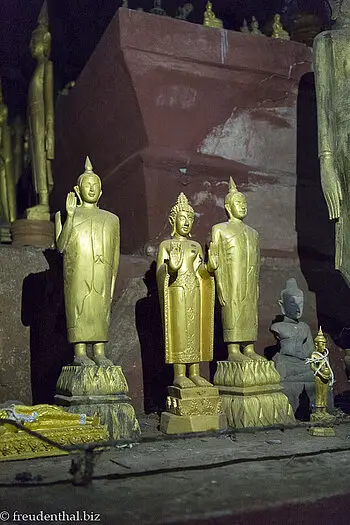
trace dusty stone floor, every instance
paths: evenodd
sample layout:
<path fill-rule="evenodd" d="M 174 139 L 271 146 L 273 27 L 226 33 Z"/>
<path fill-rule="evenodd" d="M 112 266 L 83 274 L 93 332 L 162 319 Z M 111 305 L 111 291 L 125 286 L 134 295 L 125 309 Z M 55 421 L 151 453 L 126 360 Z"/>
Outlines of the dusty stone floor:
<path fill-rule="evenodd" d="M 235 524 L 239 525 L 268 524 L 310 524 L 339 525 L 350 523 L 350 422 L 336 425 L 336 438 L 324 438 L 309 436 L 306 427 L 283 430 L 266 430 L 234 433 L 222 436 L 203 436 L 185 439 L 162 440 L 136 444 L 129 448 L 112 448 L 99 454 L 95 462 L 92 482 L 87 486 L 74 486 L 70 472 L 71 458 L 67 456 L 22 461 L 1 462 L 0 467 L 0 520 L 9 523 L 39 522 L 52 524 L 75 521 L 82 523 L 101 523 L 114 525 L 135 524 Z M 154 435 L 154 420 L 143 422 L 145 436 Z M 43 510 L 42 516 L 18 516 L 24 514 L 39 514 Z M 53 514 L 44 518 L 44 514 Z"/>

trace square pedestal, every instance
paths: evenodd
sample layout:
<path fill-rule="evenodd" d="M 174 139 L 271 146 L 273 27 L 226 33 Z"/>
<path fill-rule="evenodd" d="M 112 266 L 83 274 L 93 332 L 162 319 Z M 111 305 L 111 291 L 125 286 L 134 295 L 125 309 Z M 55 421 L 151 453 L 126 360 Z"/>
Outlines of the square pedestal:
<path fill-rule="evenodd" d="M 218 362 L 217 371 L 214 378 L 214 383 L 219 389 L 223 409 L 227 417 L 229 426 L 238 428 L 245 427 L 255 427 L 268 426 L 276 424 L 290 424 L 295 422 L 293 410 L 285 394 L 283 394 L 279 375 L 272 361 L 262 360 L 252 360 L 243 363 L 224 361 Z"/>
<path fill-rule="evenodd" d="M 215 387 L 203 387 L 187 388 L 181 389 L 174 386 L 168 387 L 167 407 L 167 411 L 162 413 L 160 427 L 161 431 L 168 434 L 208 431 L 213 431 L 226 428 L 227 424 L 226 418 L 223 411 L 218 389 Z"/>
<path fill-rule="evenodd" d="M 57 383 L 55 400 L 57 404 L 65 407 L 70 413 L 84 413 L 88 415 L 98 414 L 102 424 L 106 424 L 111 439 L 122 439 L 133 438 L 137 439 L 140 435 L 140 428 L 133 408 L 127 395 L 128 386 L 121 367 L 117 366 L 100 367 L 96 366 L 67 366 L 63 368 Z"/>

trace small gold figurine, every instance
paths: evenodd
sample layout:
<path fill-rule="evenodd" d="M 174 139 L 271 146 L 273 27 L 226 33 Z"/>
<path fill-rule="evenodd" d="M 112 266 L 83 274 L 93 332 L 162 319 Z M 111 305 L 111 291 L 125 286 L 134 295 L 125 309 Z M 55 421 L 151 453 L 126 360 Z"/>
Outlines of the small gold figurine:
<path fill-rule="evenodd" d="M 1 81 L 0 82 L 0 218 L 2 222 L 0 237 L 1 242 L 11 242 L 9 225 L 16 220 L 16 188 L 14 176 L 11 137 L 11 131 L 7 121 L 8 111 L 7 107 L 3 101 Z"/>
<path fill-rule="evenodd" d="M 45 0 L 38 18 L 38 26 L 33 32 L 30 44 L 31 53 L 37 64 L 29 86 L 28 101 L 28 118 L 33 176 L 35 190 L 38 197 L 38 204 L 26 210 L 26 218 L 33 220 L 49 220 L 49 195 L 53 186 L 53 181 L 51 167 L 51 162 L 54 158 L 54 106 L 53 83 L 53 64 L 49 59 L 51 47 L 51 36 L 48 25 L 47 5 Z"/>
<path fill-rule="evenodd" d="M 255 16 L 253 16 L 251 22 L 251 34 L 254 35 L 262 35 L 262 33 L 259 28 L 259 24 Z"/>
<path fill-rule="evenodd" d="M 240 32 L 248 34 L 250 34 L 250 30 L 248 26 L 247 20 L 245 19 L 243 20 L 243 24 L 240 28 Z"/>
<path fill-rule="evenodd" d="M 237 190 L 234 181 L 230 177 L 229 186 L 229 192 L 225 199 L 225 209 L 228 216 L 228 222 L 213 225 L 209 253 L 208 269 L 215 274 L 217 294 L 221 306 L 224 340 L 228 345 L 228 360 L 242 362 L 253 359 L 263 360 L 265 359 L 254 352 L 254 343 L 257 339 L 258 321 L 258 303 L 260 260 L 259 237 L 257 231 L 246 225 L 243 221 L 247 214 L 247 205 L 245 196 Z"/>
<path fill-rule="evenodd" d="M 213 357 L 214 289 L 214 283 L 203 262 L 203 252 L 199 243 L 190 239 L 190 234 L 194 220 L 194 211 L 184 194 L 180 193 L 176 203 L 171 210 L 169 217 L 169 221 L 172 227 L 172 240 L 164 240 L 159 247 L 157 262 L 157 281 L 162 312 L 165 341 L 166 363 L 174 364 L 174 378 L 173 385 L 180 388 L 203 387 L 212 386 L 200 375 L 199 366 L 199 361 L 211 361 Z M 187 365 L 190 370 L 186 378 Z"/>
<path fill-rule="evenodd" d="M 203 25 L 207 27 L 219 28 L 223 28 L 223 24 L 222 20 L 218 19 L 213 11 L 212 6 L 212 4 L 209 0 L 206 5 L 206 9 L 204 13 L 204 18 Z"/>
<path fill-rule="evenodd" d="M 69 342 L 74 344 L 75 357 L 73 365 L 91 365 L 106 366 L 113 365 L 111 361 L 105 357 L 104 348 L 107 340 L 110 320 L 110 312 L 119 262 L 120 248 L 120 235 L 119 220 L 117 216 L 107 211 L 98 209 L 98 202 L 102 194 L 101 181 L 98 175 L 94 173 L 88 156 L 85 165 L 85 171 L 78 179 L 77 184 L 74 188 L 76 195 L 72 192 L 67 195 L 66 204 L 67 218 L 62 229 L 60 212 L 56 213 L 55 221 L 56 233 L 56 244 L 59 251 L 63 253 L 64 267 L 64 289 L 68 336 Z M 87 343 L 92 343 L 94 352 L 93 361 L 88 358 L 86 354 Z"/>
<path fill-rule="evenodd" d="M 288 33 L 283 27 L 280 20 L 280 16 L 279 14 L 275 14 L 274 18 L 273 27 L 272 38 L 278 38 L 284 40 L 290 40 L 290 37 Z"/>
<path fill-rule="evenodd" d="M 311 417 L 311 421 L 328 421 L 334 418 L 327 412 L 328 400 L 328 395 L 329 389 L 334 385 L 334 375 L 329 362 L 329 352 L 326 347 L 327 341 L 320 327 L 317 335 L 314 340 L 315 344 L 315 350 L 305 362 L 310 365 L 314 373 L 316 390 L 315 410 Z"/>

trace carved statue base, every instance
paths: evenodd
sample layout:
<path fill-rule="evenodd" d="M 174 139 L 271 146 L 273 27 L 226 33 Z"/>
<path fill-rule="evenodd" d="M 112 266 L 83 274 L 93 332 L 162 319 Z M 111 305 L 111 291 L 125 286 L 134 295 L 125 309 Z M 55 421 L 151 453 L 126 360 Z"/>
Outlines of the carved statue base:
<path fill-rule="evenodd" d="M 11 227 L 12 237 L 14 246 L 32 246 L 40 248 L 49 248 L 53 246 L 54 242 L 54 224 L 48 220 L 41 220 L 19 219 L 14 222 Z"/>
<path fill-rule="evenodd" d="M 309 428 L 309 432 L 312 436 L 329 437 L 334 437 L 336 434 L 334 429 L 330 426 L 336 417 L 326 412 L 316 412 L 312 414 L 311 413 L 310 422 L 318 422 L 324 424 L 324 426 L 313 427 Z"/>
<path fill-rule="evenodd" d="M 243 363 L 227 361 L 221 361 L 217 363 L 217 369 L 214 379 L 214 383 L 219 389 L 220 395 L 229 426 L 238 428 L 245 427 L 258 427 L 276 424 L 290 424 L 295 422 L 293 410 L 285 394 L 283 394 L 279 376 L 272 361 L 252 360 Z"/>
<path fill-rule="evenodd" d="M 5 223 L 1 222 L 0 225 L 0 243 L 5 244 L 11 244 L 12 240 L 11 232 L 11 228 L 9 223 Z"/>
<path fill-rule="evenodd" d="M 223 411 L 218 389 L 215 387 L 180 388 L 173 386 L 168 387 L 167 407 L 167 411 L 161 414 L 160 430 L 167 434 L 176 434 L 194 432 L 211 431 L 223 429 L 227 428 L 227 422 Z"/>
<path fill-rule="evenodd" d="M 128 386 L 124 375 L 121 366 L 64 366 L 57 382 L 55 399 L 57 404 L 65 407 L 71 413 L 85 413 L 89 415 L 97 413 L 100 417 L 102 423 L 107 425 L 109 433 L 111 439 L 138 438 L 140 434 L 140 428 L 133 408 L 127 395 Z"/>
<path fill-rule="evenodd" d="M 83 415 L 74 417 L 58 407 L 47 405 L 38 405 L 31 407 L 16 406 L 13 408 L 18 409 L 18 415 L 33 419 L 33 421 L 22 421 L 18 418 L 17 421 L 29 429 L 35 431 L 48 438 L 62 445 L 71 445 L 79 443 L 88 443 L 108 440 L 108 432 L 106 426 L 99 424 L 99 417 L 87 418 Z M 66 453 L 15 427 L 6 423 L 0 426 L 0 460 L 12 460 L 61 455 L 67 454 Z M 1 410 L 0 419 L 9 417 L 5 410 Z"/>

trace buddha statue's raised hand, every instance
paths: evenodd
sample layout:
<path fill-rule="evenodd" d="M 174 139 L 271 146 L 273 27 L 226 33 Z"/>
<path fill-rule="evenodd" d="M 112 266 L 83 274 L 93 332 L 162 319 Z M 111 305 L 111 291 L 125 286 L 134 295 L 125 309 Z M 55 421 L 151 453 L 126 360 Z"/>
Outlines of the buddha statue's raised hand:
<path fill-rule="evenodd" d="M 171 241 L 169 256 L 169 266 L 170 270 L 174 272 L 178 271 L 182 264 L 184 259 L 184 253 L 183 248 L 180 241 Z"/>
<path fill-rule="evenodd" d="M 73 192 L 69 192 L 71 193 L 68 193 L 66 201 L 66 208 L 67 214 L 69 217 L 73 217 L 75 213 L 77 204 L 77 200 L 75 195 Z"/>

